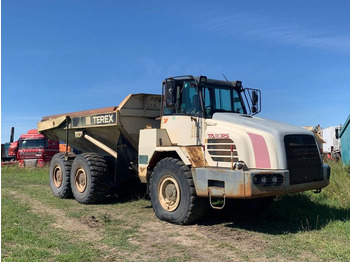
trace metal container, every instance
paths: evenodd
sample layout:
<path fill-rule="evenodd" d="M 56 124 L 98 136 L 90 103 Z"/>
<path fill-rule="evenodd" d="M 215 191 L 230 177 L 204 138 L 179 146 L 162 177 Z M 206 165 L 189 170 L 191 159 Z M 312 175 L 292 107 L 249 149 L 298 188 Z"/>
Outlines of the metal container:
<path fill-rule="evenodd" d="M 147 127 L 159 128 L 161 122 L 156 118 L 160 116 L 160 110 L 161 96 L 148 94 L 130 94 L 121 102 L 119 106 L 62 114 L 43 117 L 38 124 L 38 131 L 42 134 L 51 139 L 60 140 L 74 148 L 83 152 L 93 152 L 107 156 L 113 155 L 116 159 L 118 148 L 123 146 L 132 147 L 133 151 L 137 152 L 139 136 L 139 131 Z"/>

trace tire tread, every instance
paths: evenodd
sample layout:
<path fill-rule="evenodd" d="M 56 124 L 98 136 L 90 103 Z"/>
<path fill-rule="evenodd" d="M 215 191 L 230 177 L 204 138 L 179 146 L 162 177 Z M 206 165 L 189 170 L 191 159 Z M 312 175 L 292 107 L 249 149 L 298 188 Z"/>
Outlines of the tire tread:
<path fill-rule="evenodd" d="M 180 221 L 168 221 L 174 223 L 183 225 L 188 224 L 192 224 L 203 216 L 206 211 L 206 206 L 203 198 L 199 198 L 196 194 L 194 183 L 191 171 L 188 166 L 184 164 L 181 160 L 174 158 L 170 157 L 166 157 L 157 163 L 152 173 L 157 172 L 159 168 L 160 168 L 168 163 L 173 165 L 181 169 L 187 181 L 189 193 L 190 194 L 189 205 L 185 217 Z M 150 179 L 150 192 L 151 190 L 151 186 L 153 182 L 153 174 Z M 152 202 L 152 194 L 150 194 L 151 200 Z M 155 210 L 155 211 L 157 215 L 157 211 Z"/>
<path fill-rule="evenodd" d="M 85 204 L 93 204 L 100 203 L 104 200 L 110 189 L 110 186 L 107 175 L 108 167 L 107 163 L 103 156 L 101 156 L 95 153 L 83 153 L 76 157 L 79 159 L 81 159 L 86 162 L 89 167 L 91 176 L 91 186 L 89 194 L 85 197 L 81 198 L 76 196 L 76 200 L 80 203 Z M 73 189 L 73 194 L 75 193 Z M 74 162 L 73 165 L 74 166 Z"/>

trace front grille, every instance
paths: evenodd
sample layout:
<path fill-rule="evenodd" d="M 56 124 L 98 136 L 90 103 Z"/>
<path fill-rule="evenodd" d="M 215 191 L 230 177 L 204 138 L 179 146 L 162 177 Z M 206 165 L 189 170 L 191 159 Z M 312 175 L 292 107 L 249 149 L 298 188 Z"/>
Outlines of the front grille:
<path fill-rule="evenodd" d="M 322 170 L 322 165 L 317 146 L 314 137 L 310 135 L 287 135 L 284 139 L 285 146 L 287 159 L 287 163 L 290 176 L 290 185 L 305 183 L 310 182 L 319 181 L 323 179 Z"/>
<path fill-rule="evenodd" d="M 209 153 L 213 161 L 220 162 L 237 162 L 238 160 L 238 155 L 236 147 L 232 139 L 208 139 L 207 144 L 208 153 Z"/>
<path fill-rule="evenodd" d="M 40 154 L 37 152 L 20 152 L 20 155 L 22 159 L 35 159 L 37 158 L 37 154 Z"/>

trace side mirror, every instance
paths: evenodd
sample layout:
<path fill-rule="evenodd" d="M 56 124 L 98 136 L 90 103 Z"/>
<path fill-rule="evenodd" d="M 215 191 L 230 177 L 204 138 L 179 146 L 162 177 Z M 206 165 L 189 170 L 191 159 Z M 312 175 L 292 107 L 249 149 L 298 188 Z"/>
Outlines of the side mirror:
<path fill-rule="evenodd" d="M 261 91 L 258 89 L 245 88 L 243 89 L 247 105 L 250 111 L 250 114 L 254 115 L 260 112 L 261 110 Z"/>
<path fill-rule="evenodd" d="M 173 83 L 171 82 L 167 82 L 165 86 L 165 108 L 173 108 L 175 106 L 174 99 L 174 92 Z"/>
<path fill-rule="evenodd" d="M 256 114 L 257 112 L 257 107 L 256 106 L 252 106 L 252 108 L 251 109 L 253 114 Z"/>
<path fill-rule="evenodd" d="M 254 111 L 254 107 L 256 111 L 256 106 L 258 102 L 259 98 L 257 93 L 254 89 L 252 92 L 252 99 L 253 111 Z M 256 112 L 252 112 L 254 113 Z"/>

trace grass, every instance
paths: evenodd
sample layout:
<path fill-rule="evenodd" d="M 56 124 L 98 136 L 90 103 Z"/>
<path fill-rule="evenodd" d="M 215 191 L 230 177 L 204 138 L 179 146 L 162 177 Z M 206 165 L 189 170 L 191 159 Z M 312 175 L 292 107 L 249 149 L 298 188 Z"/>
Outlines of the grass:
<path fill-rule="evenodd" d="M 51 260 L 54 256 L 57 261 L 69 261 L 72 259 L 76 261 L 94 261 L 98 256 L 98 250 L 84 247 L 82 243 L 75 243 L 64 234 L 57 230 L 54 230 L 48 226 L 53 221 L 51 217 L 47 216 L 39 216 L 28 212 L 29 208 L 27 204 L 21 204 L 14 200 L 7 197 L 6 192 L 2 198 L 2 259 L 8 261 L 46 261 Z"/>
<path fill-rule="evenodd" d="M 341 261 L 350 261 L 350 174 L 342 167 L 341 163 L 330 162 L 332 173 L 330 185 L 324 189 L 321 194 L 314 194 L 312 191 L 285 196 L 282 200 L 273 205 L 259 216 L 258 222 L 255 217 L 248 217 L 244 216 L 236 218 L 236 223 L 227 226 L 263 233 L 267 239 L 278 242 L 278 244 L 268 251 L 268 256 L 273 257 L 280 256 L 293 258 L 297 258 L 308 252 L 314 253 L 319 260 L 324 261 L 328 261 L 333 259 Z"/>
<path fill-rule="evenodd" d="M 178 226 L 159 221 L 155 216 L 148 200 L 144 199 L 114 201 L 101 205 L 80 205 L 73 199 L 57 199 L 51 193 L 48 178 L 48 168 L 40 169 L 28 169 L 6 166 L 2 167 L 1 238 L 1 257 L 3 261 L 181 261 L 212 260 L 219 259 L 229 261 L 234 259 L 244 261 L 294 261 L 298 260 L 309 261 L 350 261 L 350 175 L 341 163 L 331 162 L 331 184 L 319 194 L 308 192 L 290 195 L 275 203 L 261 214 L 252 216 L 230 212 L 212 211 L 210 215 L 196 226 Z"/>

